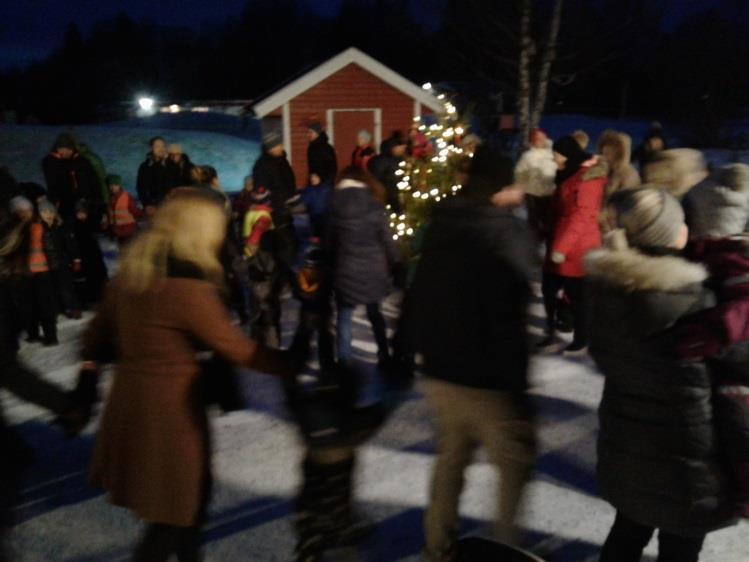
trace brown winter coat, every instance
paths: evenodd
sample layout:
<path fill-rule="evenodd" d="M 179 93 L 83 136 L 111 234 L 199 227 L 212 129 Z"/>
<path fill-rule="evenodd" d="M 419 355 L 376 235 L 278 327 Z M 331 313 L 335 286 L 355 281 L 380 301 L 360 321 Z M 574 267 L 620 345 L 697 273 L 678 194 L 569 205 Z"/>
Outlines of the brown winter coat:
<path fill-rule="evenodd" d="M 181 526 L 195 525 L 201 515 L 209 472 L 209 429 L 202 395 L 199 388 L 199 368 L 195 350 L 212 349 L 233 363 L 268 372 L 279 372 L 284 365 L 275 352 L 261 348 L 232 324 L 215 288 L 203 280 L 171 277 L 157 288 L 141 293 L 126 291 L 115 281 L 109 289 L 97 314 L 84 337 L 83 359 L 116 360 L 116 372 L 96 440 L 91 469 L 91 483 L 107 490 L 112 504 L 129 508 L 145 521 Z"/>
<path fill-rule="evenodd" d="M 604 205 L 599 216 L 599 227 L 604 234 L 610 231 L 610 221 L 605 203 L 615 192 L 627 189 L 631 189 L 641 186 L 640 174 L 631 163 L 631 137 L 626 134 L 611 130 L 605 130 L 599 139 L 597 148 L 600 155 L 604 146 L 608 146 L 612 148 L 613 155 L 607 161 L 609 165 L 609 176 L 605 191 Z"/>

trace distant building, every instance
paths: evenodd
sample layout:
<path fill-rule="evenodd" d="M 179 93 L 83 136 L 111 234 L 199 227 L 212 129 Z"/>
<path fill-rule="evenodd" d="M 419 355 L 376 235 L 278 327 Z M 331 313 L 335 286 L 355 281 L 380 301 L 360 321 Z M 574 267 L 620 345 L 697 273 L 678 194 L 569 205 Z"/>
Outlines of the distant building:
<path fill-rule="evenodd" d="M 366 128 L 372 135 L 374 146 L 378 150 L 381 140 L 395 130 L 407 131 L 414 117 L 442 111 L 442 103 L 432 94 L 361 51 L 352 47 L 297 78 L 283 85 L 248 106 L 260 120 L 264 131 L 279 129 L 283 136 L 285 149 L 300 185 L 306 183 L 307 168 L 306 151 L 308 142 L 307 127 L 310 122 L 317 121 L 321 123 L 336 151 L 340 167 L 345 166 L 350 160 L 358 131 Z"/>

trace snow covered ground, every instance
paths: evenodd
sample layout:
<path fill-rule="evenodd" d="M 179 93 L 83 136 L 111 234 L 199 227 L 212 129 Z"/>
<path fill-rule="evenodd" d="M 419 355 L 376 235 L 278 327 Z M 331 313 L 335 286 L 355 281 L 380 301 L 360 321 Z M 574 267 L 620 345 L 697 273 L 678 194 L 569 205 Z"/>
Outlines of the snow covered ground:
<path fill-rule="evenodd" d="M 249 409 L 225 415 L 213 415 L 216 484 L 206 538 L 207 562 L 240 561 L 277 562 L 290 560 L 294 542 L 290 512 L 299 477 L 297 469 L 301 451 L 294 427 L 286 417 L 277 380 L 248 372 L 244 382 Z M 595 413 L 603 382 L 589 361 L 571 361 L 556 357 L 537 357 L 533 365 L 533 393 L 540 411 L 540 455 L 522 519 L 529 547 L 550 561 L 593 561 L 613 519 L 613 509 L 597 497 L 594 474 L 597 421 Z M 38 461 L 29 474 L 21 504 L 15 510 L 20 521 L 10 536 L 17 562 L 75 562 L 126 561 L 141 527 L 127 511 L 110 506 L 101 492 L 86 485 L 85 475 L 96 423 L 79 439 L 66 440 L 48 425 L 49 419 L 41 410 L 3 395 L 9 416 L 35 448 Z M 385 427 L 363 450 L 358 472 L 358 505 L 379 526 L 358 556 L 345 558 L 373 562 L 417 561 L 422 541 L 421 523 L 434 456 L 434 434 L 426 404 L 417 390 L 409 394 Z M 75 376 L 77 340 L 88 319 L 61 322 L 61 347 L 49 348 L 25 344 L 20 356 L 52 380 L 69 387 Z M 485 531 L 493 513 L 497 476 L 479 453 L 476 463 L 469 469 L 461 507 L 464 531 L 474 533 Z M 704 549 L 702 562 L 744 562 L 749 560 L 749 524 L 710 534 Z M 360 310 L 355 319 L 354 345 L 358 358 L 371 368 L 376 350 L 366 320 Z M 295 305 L 285 303 L 284 331 L 288 336 L 294 327 Z M 542 323 L 540 299 L 533 306 L 531 331 L 539 334 Z M 397 297 L 393 297 L 384 308 L 390 321 L 397 315 Z M 655 540 L 646 550 L 650 561 L 656 551 Z"/>
<path fill-rule="evenodd" d="M 214 132 L 157 128 L 130 127 L 114 124 L 110 126 L 76 126 L 73 131 L 78 141 L 86 144 L 102 158 L 109 173 L 121 175 L 127 189 L 134 191 L 138 168 L 148 151 L 148 139 L 158 135 L 164 136 L 168 142 L 180 143 L 184 152 L 197 164 L 213 165 L 217 170 L 222 184 L 228 192 L 241 189 L 244 177 L 249 173 L 260 152 L 259 143 L 234 136 Z M 0 125 L 0 165 L 7 165 L 18 181 L 45 183 L 41 168 L 41 160 L 48 152 L 58 133 L 66 128 L 60 127 L 29 125 Z"/>

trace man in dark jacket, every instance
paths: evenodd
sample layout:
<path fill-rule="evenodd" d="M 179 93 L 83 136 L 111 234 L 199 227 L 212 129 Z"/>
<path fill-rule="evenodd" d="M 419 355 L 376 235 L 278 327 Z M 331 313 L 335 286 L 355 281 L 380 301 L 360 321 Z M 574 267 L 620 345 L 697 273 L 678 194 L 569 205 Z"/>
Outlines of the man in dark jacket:
<path fill-rule="evenodd" d="M 368 164 L 368 171 L 385 187 L 386 193 L 386 202 L 390 207 L 393 212 L 400 213 L 401 209 L 397 184 L 399 180 L 395 173 L 399 168 L 400 163 L 406 155 L 407 147 L 407 140 L 398 132 L 394 132 L 390 137 L 382 142 L 380 154 L 372 158 Z"/>
<path fill-rule="evenodd" d="M 323 184 L 334 180 L 337 172 L 337 162 L 335 150 L 329 143 L 328 135 L 322 130 L 320 123 L 311 123 L 308 129 L 309 139 L 310 140 L 307 151 L 308 165 L 308 180 L 312 174 L 316 174 L 320 179 Z"/>
<path fill-rule="evenodd" d="M 278 132 L 272 132 L 264 136 L 263 143 L 263 153 L 253 166 L 253 183 L 256 188 L 263 187 L 270 192 L 274 230 L 274 235 L 276 239 L 277 257 L 282 263 L 282 268 L 286 270 L 284 274 L 290 274 L 295 257 L 296 247 L 292 217 L 287 202 L 296 194 L 296 185 L 294 173 L 286 157 L 281 136 Z"/>
<path fill-rule="evenodd" d="M 491 463 L 498 467 L 502 475 L 497 526 L 501 536 L 510 539 L 514 534 L 514 520 L 524 487 L 531 475 L 535 452 L 533 427 L 525 393 L 527 385 L 528 347 L 526 331 L 526 312 L 531 294 L 530 281 L 534 244 L 527 224 L 512 214 L 512 209 L 523 203 L 523 187 L 513 185 L 513 162 L 486 145 L 475 152 L 469 181 L 459 196 L 450 198 L 435 208 L 409 296 L 409 330 L 415 351 L 423 355 L 426 398 L 437 420 L 439 451 L 432 482 L 430 503 L 425 520 L 426 560 L 448 560 L 454 553 L 458 528 L 458 503 L 463 483 L 463 472 L 470 463 L 476 444 L 485 446 Z"/>
<path fill-rule="evenodd" d="M 170 168 L 170 188 L 188 186 L 192 184 L 192 171 L 195 166 L 187 154 L 183 153 L 181 146 L 175 143 L 171 143 L 168 148 L 168 164 Z"/>
<path fill-rule="evenodd" d="M 97 207 L 97 217 L 103 211 L 102 204 L 103 200 L 102 195 L 94 169 L 88 161 L 79 154 L 76 142 L 72 135 L 68 133 L 61 133 L 57 138 L 50 153 L 42 161 L 42 167 L 45 178 L 49 198 L 58 208 L 58 212 L 64 221 L 71 221 L 73 217 L 76 203 L 84 198 Z"/>
<path fill-rule="evenodd" d="M 167 158 L 167 148 L 163 137 L 155 137 L 149 140 L 150 151 L 147 155 L 145 160 L 140 166 L 138 171 L 136 188 L 140 201 L 148 216 L 152 215 L 169 191 L 174 187 L 174 171 Z"/>

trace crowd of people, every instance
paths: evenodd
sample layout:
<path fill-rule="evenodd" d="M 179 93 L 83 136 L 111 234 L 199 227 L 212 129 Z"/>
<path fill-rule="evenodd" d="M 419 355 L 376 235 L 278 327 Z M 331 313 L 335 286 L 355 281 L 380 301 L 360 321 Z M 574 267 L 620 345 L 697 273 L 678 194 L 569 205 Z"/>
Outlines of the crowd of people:
<path fill-rule="evenodd" d="M 616 519 L 601 552 L 601 561 L 636 562 L 655 530 L 659 531 L 659 561 L 697 561 L 706 534 L 749 516 L 749 321 L 749 240 L 742 237 L 749 220 L 749 166 L 734 163 L 711 171 L 699 151 L 667 148 L 660 126 L 655 125 L 633 157 L 629 135 L 606 130 L 588 153 L 589 135 L 579 130 L 553 140 L 536 128 L 517 163 L 496 147 L 472 137 L 475 147 L 460 193 L 434 206 L 403 300 L 393 339 L 381 310 L 402 260 L 384 210 L 402 208 L 395 171 L 403 157 L 428 158 L 434 149 L 418 129 L 390 135 L 376 153 L 369 130 L 359 131 L 350 161 L 342 169 L 320 123 L 310 123 L 307 185 L 300 190 L 277 131 L 264 135 L 262 153 L 233 200 L 223 190 L 214 167 L 193 164 L 179 146 L 156 136 L 138 173 L 135 198 L 117 175 L 103 175 L 70 134 L 61 134 L 42 164 L 47 185 L 17 183 L 3 170 L 0 296 L 2 387 L 51 411 L 64 432 L 76 436 L 94 416 L 102 367 L 114 362 L 114 380 L 99 420 L 90 481 L 108 492 L 111 503 L 128 508 L 149 525 L 135 551 L 135 561 L 197 560 L 211 489 L 210 432 L 205 406 L 216 403 L 225 411 L 243 408 L 236 381 L 243 367 L 278 376 L 305 446 L 295 513 L 299 562 L 316 562 L 330 548 L 358 543 L 371 528 L 354 510 L 356 451 L 381 426 L 390 411 L 386 400 L 360 405 L 362 374 L 352 348 L 354 310 L 363 306 L 377 345 L 377 372 L 390 392 L 411 388 L 417 362 L 421 387 L 434 418 L 438 447 L 425 523 L 424 561 L 477 560 L 459 549 L 458 506 L 466 468 L 480 445 L 500 473 L 495 534 L 503 543 L 518 544 L 517 516 L 536 458 L 534 407 L 527 392 L 530 345 L 527 315 L 539 266 L 547 328 L 534 351 L 574 358 L 590 355 L 604 377 L 597 473 L 600 494 L 616 508 Z M 25 367 L 16 357 L 19 338 L 56 346 L 58 313 L 75 318 L 96 304 L 96 313 L 84 334 L 77 388 L 68 394 Z M 3 464 L 3 487 L 15 490 L 31 454 L 3 421 L 3 446 L 17 461 Z M 287 294 L 299 301 L 298 326 L 290 342 L 284 342 L 280 315 Z M 109 281 L 97 238 L 107 234 L 118 242 L 120 258 L 116 275 Z M 300 213 L 309 216 L 309 234 L 298 233 L 294 218 Z M 308 364 L 314 351 L 319 361 L 309 383 Z"/>

